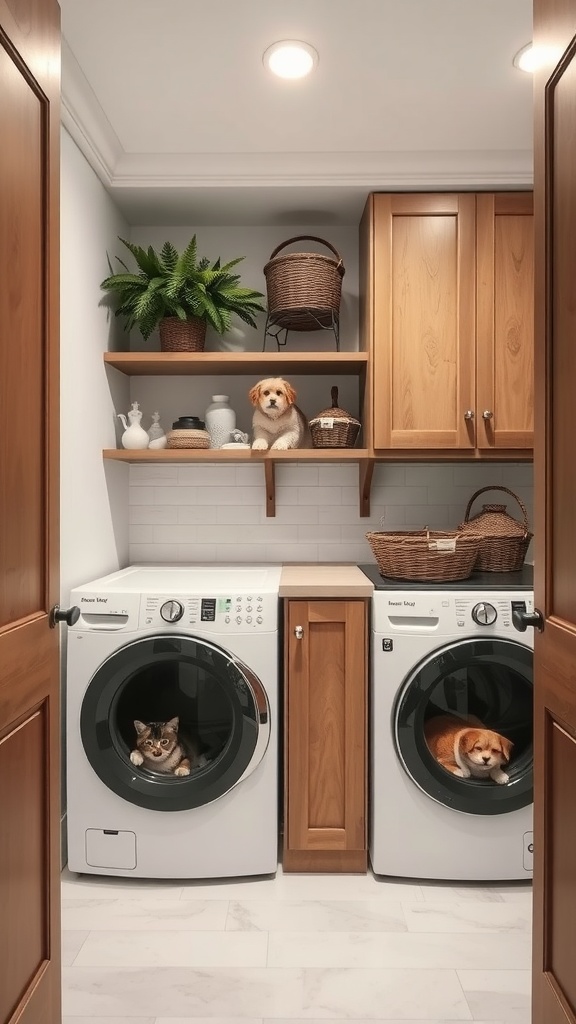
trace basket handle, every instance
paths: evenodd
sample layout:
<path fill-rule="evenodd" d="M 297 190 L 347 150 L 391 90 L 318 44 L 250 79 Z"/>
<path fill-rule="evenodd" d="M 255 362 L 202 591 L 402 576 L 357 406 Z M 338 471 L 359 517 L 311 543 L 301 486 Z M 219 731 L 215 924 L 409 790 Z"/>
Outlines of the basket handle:
<path fill-rule="evenodd" d="M 338 266 L 343 266 L 343 259 L 335 247 L 330 243 L 324 239 L 318 236 L 301 235 L 299 236 L 295 236 L 285 241 L 275 248 L 271 254 L 270 259 L 272 259 L 285 247 L 297 241 L 309 240 L 318 242 L 324 245 L 331 250 L 338 260 Z"/>
<path fill-rule="evenodd" d="M 526 507 L 517 495 L 513 491 L 506 487 L 501 485 L 493 485 L 484 487 L 478 490 L 471 496 L 466 509 L 465 518 L 465 523 L 469 522 L 469 514 L 473 503 L 478 496 L 484 492 L 498 490 L 503 491 L 515 499 L 522 511 L 524 522 L 524 528 L 527 535 L 529 532 L 529 522 Z"/>

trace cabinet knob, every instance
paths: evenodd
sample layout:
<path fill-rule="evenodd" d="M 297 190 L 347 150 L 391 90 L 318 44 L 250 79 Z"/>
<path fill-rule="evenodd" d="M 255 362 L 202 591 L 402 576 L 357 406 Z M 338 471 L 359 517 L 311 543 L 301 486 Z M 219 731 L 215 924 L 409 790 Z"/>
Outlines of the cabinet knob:
<path fill-rule="evenodd" d="M 473 420 L 474 418 L 474 411 L 472 410 L 467 410 L 464 414 L 464 419 L 468 421 Z"/>
<path fill-rule="evenodd" d="M 489 410 L 484 410 L 482 414 L 483 418 L 487 421 L 493 418 L 493 412 Z"/>
<path fill-rule="evenodd" d="M 80 617 L 80 610 L 77 606 L 73 606 L 67 609 L 63 609 L 56 605 L 51 609 L 49 616 L 49 627 L 54 629 L 57 623 L 65 622 L 70 627 L 74 626 Z"/>
<path fill-rule="evenodd" d="M 298 625 L 299 626 L 296 626 L 294 630 L 294 634 L 296 639 L 300 640 L 304 637 L 303 636 L 304 631 L 302 626 Z"/>

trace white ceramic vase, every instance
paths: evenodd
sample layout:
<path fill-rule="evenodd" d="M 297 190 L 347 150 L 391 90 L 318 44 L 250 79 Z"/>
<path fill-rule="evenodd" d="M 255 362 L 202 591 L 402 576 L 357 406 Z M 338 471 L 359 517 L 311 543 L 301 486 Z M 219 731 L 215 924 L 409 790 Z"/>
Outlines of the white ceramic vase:
<path fill-rule="evenodd" d="M 212 395 L 211 404 L 207 407 L 204 418 L 206 428 L 210 437 L 210 448 L 215 449 L 222 448 L 224 444 L 230 441 L 230 436 L 236 425 L 236 414 L 229 404 L 229 397 L 225 395 Z"/>

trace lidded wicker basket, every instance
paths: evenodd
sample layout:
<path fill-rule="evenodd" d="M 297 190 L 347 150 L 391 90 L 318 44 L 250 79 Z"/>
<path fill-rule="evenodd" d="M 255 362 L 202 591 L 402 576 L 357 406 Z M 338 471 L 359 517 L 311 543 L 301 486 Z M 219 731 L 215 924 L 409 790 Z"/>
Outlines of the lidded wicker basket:
<path fill-rule="evenodd" d="M 488 572 L 503 572 L 519 570 L 523 564 L 529 544 L 533 536 L 529 529 L 527 510 L 518 496 L 505 486 L 495 485 L 479 489 L 471 496 L 466 509 L 465 518 L 458 528 L 465 533 L 473 533 L 482 537 L 475 569 Z M 470 511 L 473 503 L 481 493 L 496 490 L 503 491 L 514 498 L 522 510 L 523 522 L 521 523 L 508 514 L 506 504 L 483 503 L 482 510 L 470 519 Z"/>
<path fill-rule="evenodd" d="M 342 257 L 328 241 L 316 236 L 301 235 L 292 237 L 277 247 L 264 267 L 266 280 L 269 317 L 280 327 L 295 331 L 312 331 L 332 326 L 333 320 L 339 318 L 342 278 L 345 272 Z M 336 258 L 317 253 L 302 252 L 279 255 L 280 250 L 295 242 L 305 240 L 318 242 L 330 249 Z"/>
<path fill-rule="evenodd" d="M 332 386 L 331 391 L 332 407 L 322 411 L 315 417 L 309 421 L 310 429 L 314 448 L 352 448 L 356 441 L 361 427 L 361 423 L 344 410 L 338 407 L 338 387 Z"/>
<path fill-rule="evenodd" d="M 472 573 L 476 561 L 481 540 L 480 536 L 453 531 L 432 531 L 425 529 L 421 531 L 379 532 L 368 532 L 366 536 L 377 562 L 381 575 L 398 579 L 424 581 L 446 581 L 467 579 Z"/>

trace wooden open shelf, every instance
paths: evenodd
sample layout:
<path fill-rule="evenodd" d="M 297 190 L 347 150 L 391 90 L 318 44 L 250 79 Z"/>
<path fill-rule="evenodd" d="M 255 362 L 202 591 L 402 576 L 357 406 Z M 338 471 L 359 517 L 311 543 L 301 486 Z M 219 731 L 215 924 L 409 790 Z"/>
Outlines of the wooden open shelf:
<path fill-rule="evenodd" d="M 173 353 L 141 352 L 105 352 L 104 363 L 128 375 L 250 375 L 265 376 L 295 374 L 331 374 L 352 375 L 365 373 L 368 362 L 367 352 L 282 352 L 269 352 L 232 353 L 224 352 Z"/>
<path fill-rule="evenodd" d="M 107 449 L 102 453 L 105 460 L 120 461 L 132 464 L 178 464 L 223 462 L 232 463 L 259 463 L 263 465 L 266 489 L 266 516 L 275 516 L 275 465 L 280 462 L 300 462 L 304 461 L 323 462 L 356 462 L 359 467 L 359 515 L 367 518 L 370 514 L 370 492 L 374 463 L 373 453 L 366 449 L 300 449 L 270 452 L 259 452 L 246 449 L 235 451 L 231 449 L 181 449 L 143 450 Z"/>

